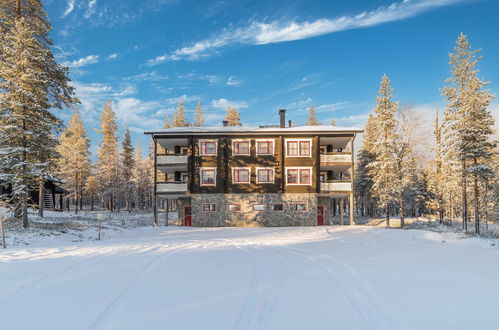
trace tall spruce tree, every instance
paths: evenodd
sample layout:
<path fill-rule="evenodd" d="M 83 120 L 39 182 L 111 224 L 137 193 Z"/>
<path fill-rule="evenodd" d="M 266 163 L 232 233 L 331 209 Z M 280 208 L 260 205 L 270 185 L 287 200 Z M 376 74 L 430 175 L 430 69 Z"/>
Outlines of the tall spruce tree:
<path fill-rule="evenodd" d="M 28 196 L 28 187 L 37 183 L 45 174 L 55 154 L 56 138 L 54 134 L 61 126 L 61 122 L 49 109 L 54 108 L 61 108 L 75 102 L 73 90 L 68 84 L 68 69 L 57 64 L 51 50 L 52 42 L 48 37 L 51 26 L 39 0 L 7 1 L 0 2 L 0 122 L 2 126 L 0 133 L 0 181 L 11 184 L 13 189 L 13 200 L 21 205 L 23 228 L 29 225 L 27 212 Z"/>
<path fill-rule="evenodd" d="M 446 119 L 449 124 L 446 132 L 449 136 L 450 146 L 461 163 L 462 194 L 462 212 L 463 228 L 467 231 L 468 214 L 467 189 L 467 177 L 470 173 L 473 177 L 474 189 L 474 209 L 475 231 L 478 235 L 480 228 L 479 195 L 479 179 L 493 174 L 489 164 L 490 160 L 493 154 L 493 150 L 497 142 L 490 139 L 493 132 L 494 120 L 490 112 L 487 108 L 493 100 L 493 96 L 485 87 L 488 83 L 482 81 L 478 76 L 478 71 L 476 67 L 480 59 L 478 56 L 479 50 L 472 50 L 467 38 L 462 32 L 458 37 L 454 53 L 449 53 L 451 72 L 452 76 L 447 79 L 448 85 L 442 90 L 447 100 Z"/>
<path fill-rule="evenodd" d="M 309 109 L 309 116 L 306 123 L 307 126 L 319 126 L 320 124 L 321 123 L 317 121 L 315 112 L 315 108 L 312 104 Z"/>
<path fill-rule="evenodd" d="M 97 175 L 98 175 L 101 186 L 101 195 L 106 201 L 107 207 L 110 211 L 114 211 L 115 207 L 116 192 L 119 180 L 119 156 L 117 136 L 117 130 L 116 117 L 112 107 L 112 101 L 108 100 L 104 106 L 101 121 L 101 128 L 99 132 L 102 136 L 98 151 Z"/>
<path fill-rule="evenodd" d="M 376 125 L 376 118 L 371 114 L 370 114 L 365 127 L 362 139 L 362 146 L 358 153 L 357 158 L 358 157 L 355 178 L 355 191 L 357 195 L 357 199 L 360 201 L 361 215 L 364 216 L 365 214 L 373 216 L 372 212 L 374 208 L 371 191 L 372 187 L 372 175 L 367 166 L 375 160 L 374 148 L 374 144 L 377 132 Z"/>
<path fill-rule="evenodd" d="M 60 141 L 56 149 L 60 155 L 57 161 L 58 173 L 65 182 L 70 191 L 71 191 L 75 201 L 75 213 L 77 213 L 79 208 L 82 208 L 83 193 L 86 180 L 89 174 L 91 165 L 90 160 L 89 144 L 90 144 L 88 137 L 77 107 L 76 107 L 68 125 L 61 134 Z"/>
<path fill-rule="evenodd" d="M 182 101 L 181 100 L 178 104 L 177 111 L 174 115 L 172 123 L 172 127 L 185 127 L 189 126 L 188 120 L 186 119 L 185 115 L 184 106 Z"/>
<path fill-rule="evenodd" d="M 125 198 L 126 208 L 128 212 L 131 212 L 131 195 L 133 191 L 133 185 L 132 180 L 133 171 L 135 164 L 134 153 L 134 149 L 132 145 L 129 127 L 127 126 L 125 131 L 124 138 L 122 143 L 121 160 L 121 167 L 123 182 L 125 186 Z"/>
<path fill-rule="evenodd" d="M 388 78 L 385 74 L 381 80 L 380 87 L 375 110 L 378 134 L 374 140 L 373 151 L 375 155 L 375 159 L 368 167 L 373 179 L 372 192 L 386 212 L 386 225 L 390 226 L 389 216 L 390 210 L 390 205 L 394 200 L 396 196 L 396 187 L 394 187 L 398 179 L 396 168 L 396 158 L 395 151 L 397 138 L 396 127 L 395 113 L 398 107 L 398 102 L 392 101 L 392 89 Z"/>
<path fill-rule="evenodd" d="M 195 114 L 194 122 L 193 126 L 197 127 L 201 127 L 204 126 L 205 122 L 205 119 L 203 115 L 201 106 L 200 102 L 198 102 Z"/>
<path fill-rule="evenodd" d="M 225 119 L 228 123 L 228 126 L 241 126 L 240 115 L 236 108 L 234 107 L 229 107 L 227 110 L 226 114 Z"/>

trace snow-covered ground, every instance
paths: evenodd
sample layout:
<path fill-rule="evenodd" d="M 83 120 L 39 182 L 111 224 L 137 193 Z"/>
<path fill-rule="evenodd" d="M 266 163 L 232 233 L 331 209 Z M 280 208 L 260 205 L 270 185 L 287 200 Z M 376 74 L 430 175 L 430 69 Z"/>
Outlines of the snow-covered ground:
<path fill-rule="evenodd" d="M 0 329 L 289 329 L 497 329 L 499 322 L 499 248 L 492 241 L 450 232 L 388 229 L 367 226 L 275 228 L 219 228 L 139 227 L 129 230 L 119 230 L 101 240 L 80 242 L 48 240 L 36 240 L 28 246 L 16 246 L 0 252 Z"/>

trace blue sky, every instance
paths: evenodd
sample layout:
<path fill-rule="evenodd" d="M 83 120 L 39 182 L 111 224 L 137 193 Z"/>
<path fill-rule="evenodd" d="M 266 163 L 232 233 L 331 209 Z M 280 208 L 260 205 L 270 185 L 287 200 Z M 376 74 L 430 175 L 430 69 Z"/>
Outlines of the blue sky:
<path fill-rule="evenodd" d="M 209 125 L 219 125 L 225 114 L 226 107 L 233 105 L 239 109 L 243 124 L 252 125 L 278 122 L 277 113 L 279 108 L 286 108 L 288 118 L 300 124 L 306 121 L 308 107 L 312 104 L 316 107 L 318 119 L 328 125 L 333 117 L 339 126 L 362 126 L 373 106 L 380 78 L 385 72 L 393 83 L 395 99 L 405 104 L 412 104 L 425 120 L 431 120 L 436 106 L 445 106 L 440 91 L 449 75 L 448 56 L 460 32 L 467 34 L 473 48 L 481 48 L 483 57 L 479 67 L 483 79 L 491 82 L 489 88 L 496 94 L 499 80 L 499 45 L 497 41 L 499 1 L 487 0 L 367 0 L 351 1 L 269 0 L 211 1 L 175 0 L 44 0 L 45 8 L 54 27 L 53 37 L 57 59 L 70 67 L 72 80 L 82 103 L 80 108 L 92 141 L 92 151 L 94 155 L 100 138 L 95 131 L 105 99 L 112 99 L 121 130 L 127 125 L 132 129 L 134 141 L 140 139 L 143 146 L 149 142 L 143 131 L 162 127 L 166 113 L 173 113 L 179 100 L 183 100 L 189 117 L 193 115 L 197 102 L 201 104 Z M 497 116 L 499 109 L 497 102 L 491 107 Z M 66 121 L 71 112 L 65 111 L 60 114 Z"/>

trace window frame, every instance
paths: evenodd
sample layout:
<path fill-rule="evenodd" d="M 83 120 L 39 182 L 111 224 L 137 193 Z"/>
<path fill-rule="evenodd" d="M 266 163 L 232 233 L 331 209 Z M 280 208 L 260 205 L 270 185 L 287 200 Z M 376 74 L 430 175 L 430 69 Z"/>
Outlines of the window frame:
<path fill-rule="evenodd" d="M 199 155 L 202 156 L 217 156 L 218 146 L 218 140 L 216 139 L 200 139 L 199 141 L 198 139 Z M 215 145 L 215 153 L 204 153 L 203 150 L 203 143 L 214 143 Z"/>
<path fill-rule="evenodd" d="M 256 155 L 274 155 L 275 153 L 275 139 L 255 139 L 255 143 Z M 272 146 L 271 147 L 272 149 L 270 153 L 263 153 L 259 152 L 258 143 L 261 142 L 270 142 Z"/>
<path fill-rule="evenodd" d="M 256 184 L 274 184 L 275 182 L 275 168 L 273 167 L 256 167 L 255 171 L 256 177 Z M 272 174 L 271 181 L 266 182 L 262 181 L 259 181 L 259 179 L 258 172 L 261 170 L 271 170 L 272 172 Z"/>
<path fill-rule="evenodd" d="M 285 139 L 285 154 L 287 158 L 312 158 L 312 147 L 313 143 L 311 138 L 303 139 L 298 138 L 296 139 Z M 289 151 L 288 144 L 289 142 L 293 142 L 297 143 L 297 155 L 289 155 Z M 302 151 L 301 144 L 303 142 L 309 142 L 308 155 L 301 155 Z"/>
<path fill-rule="evenodd" d="M 267 205 L 264 203 L 256 203 L 252 204 L 252 210 L 258 212 L 266 212 L 267 210 Z M 255 206 L 262 206 L 265 208 L 262 210 L 257 210 L 256 211 Z"/>
<path fill-rule="evenodd" d="M 289 203 L 289 205 L 292 209 L 293 211 L 298 212 L 306 212 L 308 210 L 308 206 L 306 202 L 292 202 L 294 203 Z M 304 205 L 304 209 L 302 210 L 295 209 L 296 204 L 297 205 Z"/>
<path fill-rule="evenodd" d="M 200 167 L 199 172 L 200 186 L 207 186 L 216 187 L 217 177 L 217 168 L 215 167 Z M 206 171 L 214 171 L 214 182 L 213 184 L 207 183 L 203 183 L 203 172 Z"/>
<path fill-rule="evenodd" d="M 232 184 L 250 184 L 251 182 L 251 167 L 233 167 L 231 173 L 232 171 Z M 247 182 L 241 181 L 235 181 L 235 171 L 246 170 L 248 171 L 248 180 Z"/>
<path fill-rule="evenodd" d="M 283 212 L 284 210 L 284 203 L 272 203 L 270 209 L 271 212 Z M 275 205 L 281 205 L 282 207 L 282 209 L 280 210 L 274 210 L 273 207 Z"/>
<path fill-rule="evenodd" d="M 216 212 L 217 206 L 217 204 L 215 203 L 202 203 L 202 212 Z M 213 210 L 209 209 L 211 210 L 207 210 L 206 211 L 205 206 L 209 206 L 207 205 L 214 206 Z"/>
<path fill-rule="evenodd" d="M 235 156 L 250 156 L 251 154 L 251 139 L 232 139 L 232 155 Z M 236 147 L 234 146 L 239 143 L 248 143 L 248 153 L 236 153 Z"/>
<path fill-rule="evenodd" d="M 242 212 L 242 207 L 241 203 L 229 203 L 227 206 L 227 211 L 230 212 Z M 240 208 L 237 210 L 231 210 L 230 208 L 231 206 L 235 206 L 236 205 Z"/>
<path fill-rule="evenodd" d="M 313 168 L 311 167 L 285 167 L 285 173 L 286 185 L 297 186 L 297 185 L 308 186 L 312 186 L 313 178 Z M 290 170 L 297 170 L 298 172 L 298 182 L 296 183 L 289 183 L 288 178 L 288 171 Z M 301 171 L 305 170 L 309 172 L 308 178 L 309 176 L 309 183 L 302 183 L 301 178 Z"/>

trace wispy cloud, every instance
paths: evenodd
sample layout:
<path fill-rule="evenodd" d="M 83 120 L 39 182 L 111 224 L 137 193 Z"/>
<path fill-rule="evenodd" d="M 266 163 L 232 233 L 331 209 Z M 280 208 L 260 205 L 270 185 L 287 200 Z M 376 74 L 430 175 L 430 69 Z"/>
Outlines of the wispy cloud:
<path fill-rule="evenodd" d="M 62 16 L 62 17 L 66 17 L 68 15 L 74 10 L 75 4 L 75 0 L 68 0 L 67 8 L 64 12 Z"/>
<path fill-rule="evenodd" d="M 89 55 L 87 56 L 64 64 L 72 68 L 78 68 L 91 64 L 97 63 L 99 60 L 99 55 Z"/>
<path fill-rule="evenodd" d="M 232 76 L 230 76 L 227 80 L 226 84 L 229 86 L 239 86 L 241 85 L 243 81 L 241 80 L 236 79 L 236 77 Z"/>
<path fill-rule="evenodd" d="M 222 109 L 226 109 L 230 107 L 233 107 L 239 109 L 248 108 L 248 106 L 249 106 L 247 102 L 239 101 L 230 101 L 224 98 L 221 98 L 217 100 L 212 100 L 211 105 L 215 108 Z"/>
<path fill-rule="evenodd" d="M 300 40 L 336 32 L 373 26 L 381 24 L 410 18 L 433 9 L 450 5 L 464 1 L 462 0 L 404 0 L 400 2 L 395 2 L 386 7 L 380 7 L 351 16 L 344 16 L 333 18 L 323 18 L 311 21 L 275 21 L 267 23 L 255 21 L 246 26 L 234 29 L 229 27 L 208 38 L 178 49 L 168 54 L 161 55 L 149 60 L 148 65 L 156 65 L 167 61 L 194 60 L 205 58 L 217 53 L 220 49 L 239 44 L 260 45 Z"/>
<path fill-rule="evenodd" d="M 115 59 L 118 58 L 118 54 L 117 53 L 113 53 L 106 57 L 107 60 Z"/>

